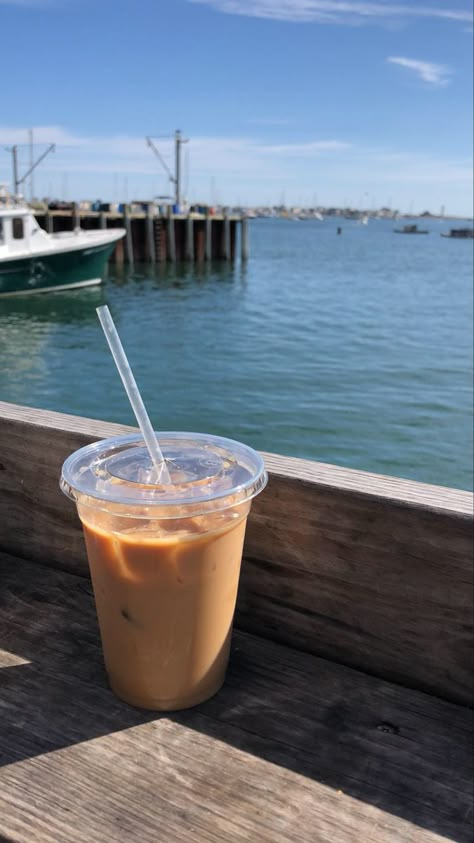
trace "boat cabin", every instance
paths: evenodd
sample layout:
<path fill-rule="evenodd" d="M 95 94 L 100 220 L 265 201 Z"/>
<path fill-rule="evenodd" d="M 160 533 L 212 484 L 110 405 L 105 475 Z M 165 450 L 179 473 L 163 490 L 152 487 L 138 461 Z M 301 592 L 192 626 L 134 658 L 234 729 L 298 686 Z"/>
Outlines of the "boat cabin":
<path fill-rule="evenodd" d="M 48 241 L 48 235 L 39 225 L 30 209 L 26 207 L 14 206 L 0 209 L 0 258 L 14 257 L 37 250 L 40 243 Z"/>

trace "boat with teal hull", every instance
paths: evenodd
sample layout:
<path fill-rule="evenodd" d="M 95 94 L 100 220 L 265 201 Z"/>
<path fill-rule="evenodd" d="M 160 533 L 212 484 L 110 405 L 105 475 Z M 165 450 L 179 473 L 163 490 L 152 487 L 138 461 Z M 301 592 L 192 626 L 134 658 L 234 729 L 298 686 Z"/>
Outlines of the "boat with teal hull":
<path fill-rule="evenodd" d="M 0 296 L 13 296 L 62 290 L 99 284 L 105 274 L 107 262 L 119 240 L 125 236 L 125 229 L 117 228 L 94 231 L 83 231 L 79 227 L 70 232 L 49 234 L 40 227 L 30 208 L 7 197 L 4 202 L 0 202 Z"/>
<path fill-rule="evenodd" d="M 115 247 L 115 242 L 55 253 L 23 257 L 0 262 L 0 295 L 13 295 L 45 292 L 93 285 L 101 282 L 107 262 Z"/>

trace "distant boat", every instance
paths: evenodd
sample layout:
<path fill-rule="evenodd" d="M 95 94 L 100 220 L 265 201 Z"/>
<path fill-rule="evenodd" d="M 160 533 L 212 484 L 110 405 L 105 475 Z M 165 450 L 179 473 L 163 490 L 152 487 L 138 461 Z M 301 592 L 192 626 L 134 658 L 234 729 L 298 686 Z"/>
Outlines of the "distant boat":
<path fill-rule="evenodd" d="M 5 195 L 0 206 L 0 296 L 38 293 L 95 285 L 101 282 L 108 259 L 117 243 L 125 234 L 125 229 L 117 228 L 108 230 L 84 231 L 79 228 L 71 232 L 49 234 L 39 226 L 31 209 L 24 203 Z"/>
<path fill-rule="evenodd" d="M 409 224 L 404 226 L 400 229 L 394 229 L 395 233 L 406 234 L 429 234 L 429 230 L 420 230 L 416 224 Z"/>
<path fill-rule="evenodd" d="M 306 221 L 307 220 L 312 220 L 323 221 L 324 219 L 321 213 L 316 211 L 314 212 L 304 212 L 297 215 L 297 219 Z"/>
<path fill-rule="evenodd" d="M 360 224 L 367 225 L 369 221 L 369 215 L 359 211 L 354 211 L 343 215 L 345 220 L 351 220 Z"/>
<path fill-rule="evenodd" d="M 442 237 L 456 239 L 474 239 L 474 229 L 466 228 L 460 228 L 458 229 L 452 229 L 448 232 L 443 232 L 439 235 Z"/>

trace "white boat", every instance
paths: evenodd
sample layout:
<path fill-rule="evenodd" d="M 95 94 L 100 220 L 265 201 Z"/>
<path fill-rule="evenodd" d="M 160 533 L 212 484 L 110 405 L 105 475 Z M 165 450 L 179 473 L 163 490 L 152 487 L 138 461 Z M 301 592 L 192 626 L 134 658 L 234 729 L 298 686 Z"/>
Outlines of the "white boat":
<path fill-rule="evenodd" d="M 23 202 L 10 197 L 5 191 L 0 197 L 0 296 L 6 296 L 54 291 L 99 284 L 103 277 L 108 259 L 117 243 L 125 234 L 125 229 L 117 228 L 108 230 L 86 231 L 77 228 L 73 231 L 49 234 L 39 226 L 32 210 Z"/>

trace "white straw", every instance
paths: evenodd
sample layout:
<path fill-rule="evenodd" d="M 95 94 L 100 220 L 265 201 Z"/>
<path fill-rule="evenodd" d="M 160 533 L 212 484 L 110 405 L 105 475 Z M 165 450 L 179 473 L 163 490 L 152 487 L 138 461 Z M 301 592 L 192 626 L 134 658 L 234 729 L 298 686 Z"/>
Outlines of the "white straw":
<path fill-rule="evenodd" d="M 157 472 L 158 482 L 170 485 L 171 479 L 162 452 L 149 418 L 134 377 L 108 307 L 104 305 L 96 309 L 99 319 L 124 386 L 154 466 Z"/>

